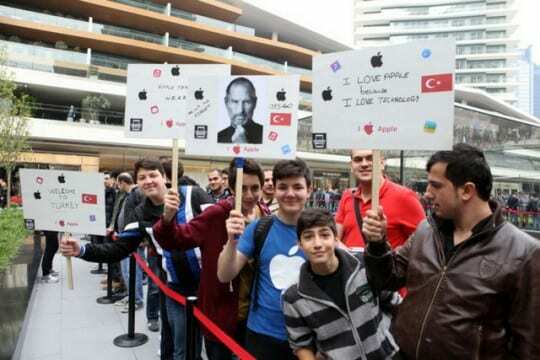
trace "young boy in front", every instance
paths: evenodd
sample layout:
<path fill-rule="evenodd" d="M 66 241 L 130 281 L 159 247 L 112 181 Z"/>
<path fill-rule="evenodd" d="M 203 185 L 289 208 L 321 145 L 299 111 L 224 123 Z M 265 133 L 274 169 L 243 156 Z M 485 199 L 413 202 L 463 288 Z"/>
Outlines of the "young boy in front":
<path fill-rule="evenodd" d="M 273 167 L 273 181 L 275 189 L 275 197 L 279 205 L 279 209 L 276 214 L 272 215 L 271 222 L 259 252 L 257 254 L 257 230 L 262 220 L 253 222 L 244 230 L 245 222 L 239 211 L 231 211 L 227 223 L 228 240 L 223 248 L 218 261 L 218 277 L 221 282 L 226 283 L 234 279 L 250 259 L 254 260 L 255 272 L 246 333 L 246 348 L 257 360 L 279 360 L 296 359 L 288 343 L 284 317 L 281 308 L 281 293 L 297 280 L 300 267 L 306 260 L 297 245 L 296 224 L 311 191 L 311 172 L 303 160 L 282 160 Z"/>
<path fill-rule="evenodd" d="M 316 359 L 317 352 L 323 359 L 392 359 L 399 349 L 389 331 L 390 317 L 381 310 L 380 302 L 391 300 L 392 293 L 384 293 L 385 301 L 375 294 L 368 283 L 364 266 L 363 254 L 355 255 L 337 247 L 337 230 L 333 216 L 325 209 L 306 209 L 299 218 L 297 226 L 298 244 L 307 259 L 301 269 L 298 283 L 288 288 L 283 297 L 283 309 L 290 344 L 299 360 Z"/>

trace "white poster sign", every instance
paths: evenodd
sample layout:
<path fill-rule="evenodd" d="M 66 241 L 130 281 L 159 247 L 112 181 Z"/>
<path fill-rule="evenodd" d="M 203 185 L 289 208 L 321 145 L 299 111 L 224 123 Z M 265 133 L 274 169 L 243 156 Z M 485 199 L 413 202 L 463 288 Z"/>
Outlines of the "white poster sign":
<path fill-rule="evenodd" d="M 350 149 L 354 148 L 388 150 L 432 150 L 451 149 L 453 142 L 454 103 L 454 78 L 455 44 L 447 39 L 415 42 L 405 44 L 320 55 L 313 58 L 313 147 L 317 149 Z"/>
<path fill-rule="evenodd" d="M 218 75 L 222 76 L 230 74 L 230 65 L 219 64 L 213 65 L 206 65 L 150 64 L 128 64 L 128 71 L 124 125 L 125 131 L 125 136 L 131 138 L 160 138 L 164 139 L 183 138 L 186 124 L 186 105 L 188 93 L 187 77 L 195 75 L 205 76 L 210 75 Z"/>
<path fill-rule="evenodd" d="M 104 177 L 102 173 L 50 170 L 28 169 L 20 169 L 20 174 L 23 209 L 26 227 L 33 230 L 46 230 L 84 234 L 105 235 Z"/>
<path fill-rule="evenodd" d="M 195 96 L 188 96 L 188 122 L 186 134 L 186 154 L 193 155 L 259 158 L 290 159 L 295 158 L 297 137 L 297 111 L 299 103 L 299 76 L 264 76 L 232 77 L 194 77 L 189 79 L 190 89 L 195 89 Z"/>

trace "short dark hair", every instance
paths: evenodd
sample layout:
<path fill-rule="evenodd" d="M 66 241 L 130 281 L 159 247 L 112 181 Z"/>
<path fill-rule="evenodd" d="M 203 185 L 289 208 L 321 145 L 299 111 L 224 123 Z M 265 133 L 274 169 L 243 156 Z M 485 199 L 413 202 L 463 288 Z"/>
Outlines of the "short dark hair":
<path fill-rule="evenodd" d="M 220 177 L 222 176 L 223 170 L 218 168 L 215 168 L 211 169 L 209 172 L 208 170 L 208 174 L 212 173 L 213 172 L 217 172 Z"/>
<path fill-rule="evenodd" d="M 309 168 L 303 160 L 299 159 L 293 160 L 282 160 L 275 164 L 273 168 L 273 181 L 274 187 L 278 180 L 282 180 L 286 178 L 297 177 L 304 177 L 308 188 L 311 186 L 311 172 Z"/>
<path fill-rule="evenodd" d="M 221 170 L 221 175 L 225 175 L 229 176 L 229 169 L 227 168 L 225 168 Z"/>
<path fill-rule="evenodd" d="M 155 170 L 159 171 L 162 176 L 165 175 L 165 171 L 160 161 L 154 159 L 144 158 L 135 162 L 134 167 L 135 180 L 137 179 L 139 170 L 143 169 L 146 170 Z"/>
<path fill-rule="evenodd" d="M 117 181 L 118 183 L 123 182 L 129 185 L 132 185 L 134 181 L 133 180 L 132 176 L 129 173 L 125 172 L 124 173 L 120 173 L 117 177 Z"/>
<path fill-rule="evenodd" d="M 301 234 L 306 230 L 318 226 L 322 227 L 327 226 L 331 229 L 334 235 L 337 236 L 337 230 L 335 220 L 331 213 L 327 209 L 321 208 L 310 208 L 302 211 L 298 220 L 297 225 L 297 232 L 298 240 L 302 239 L 301 238 Z"/>
<path fill-rule="evenodd" d="M 160 162 L 165 172 L 168 181 L 172 181 L 172 159 L 168 157 L 163 156 L 159 158 L 159 162 Z M 178 175 L 177 177 L 178 179 L 182 177 L 184 173 L 184 169 L 183 165 L 179 160 L 178 163 Z"/>
<path fill-rule="evenodd" d="M 248 88 L 252 98 L 255 99 L 257 98 L 256 94 L 256 90 L 252 82 L 248 79 L 244 77 L 238 77 L 231 81 L 228 85 L 226 89 L 226 100 L 230 93 L 230 89 L 235 85 L 243 85 L 247 87 Z"/>
<path fill-rule="evenodd" d="M 475 147 L 464 143 L 460 143 L 453 146 L 452 151 L 439 151 L 432 155 L 427 163 L 426 168 L 428 172 L 437 163 L 446 163 L 447 165 L 445 173 L 445 177 L 452 183 L 454 187 L 458 187 L 462 186 L 467 182 L 471 182 L 475 184 L 476 190 L 480 198 L 485 201 L 489 200 L 492 189 L 493 178 L 488 164 L 482 151 Z"/>
<path fill-rule="evenodd" d="M 251 159 L 244 159 L 243 173 L 249 175 L 256 175 L 259 179 L 261 187 L 264 183 L 264 175 L 260 166 L 255 160 Z M 235 158 L 230 162 L 229 169 L 229 187 L 234 193 L 236 185 L 236 173 Z"/>

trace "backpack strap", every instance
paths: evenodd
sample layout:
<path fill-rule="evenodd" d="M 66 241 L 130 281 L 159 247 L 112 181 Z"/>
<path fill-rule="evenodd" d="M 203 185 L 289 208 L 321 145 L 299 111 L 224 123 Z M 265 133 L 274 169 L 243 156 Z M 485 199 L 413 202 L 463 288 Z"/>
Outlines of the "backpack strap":
<path fill-rule="evenodd" d="M 356 221 L 361 235 L 363 236 L 362 229 L 362 225 L 363 223 L 361 210 L 360 203 L 359 199 L 355 196 L 355 191 L 357 190 L 353 190 L 352 193 L 354 208 Z"/>
<path fill-rule="evenodd" d="M 251 294 L 250 299 L 253 299 L 253 307 L 256 307 L 257 305 L 256 299 L 258 294 L 258 268 L 259 264 L 260 256 L 264 243 L 272 225 L 274 219 L 272 215 L 268 215 L 270 216 L 265 216 L 259 219 L 254 231 L 254 241 L 253 266 L 254 272 L 252 284 L 251 289 Z"/>

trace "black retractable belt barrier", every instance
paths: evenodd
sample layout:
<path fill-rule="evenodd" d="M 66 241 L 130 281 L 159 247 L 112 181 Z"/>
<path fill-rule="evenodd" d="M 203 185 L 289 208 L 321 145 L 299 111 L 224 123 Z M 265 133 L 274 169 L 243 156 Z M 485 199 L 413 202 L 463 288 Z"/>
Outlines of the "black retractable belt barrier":
<path fill-rule="evenodd" d="M 190 296 L 186 298 L 185 314 L 186 320 L 185 324 L 186 328 L 186 347 L 185 360 L 197 360 L 197 346 L 198 348 L 197 339 L 197 323 L 193 313 L 193 309 L 197 300 L 197 296 Z"/>
<path fill-rule="evenodd" d="M 129 269 L 129 280 L 128 303 L 128 333 L 119 336 L 115 338 L 113 342 L 116 346 L 129 348 L 139 346 L 144 344 L 148 341 L 148 337 L 144 334 L 140 333 L 135 333 L 135 304 L 136 264 L 134 256 L 130 256 Z"/>

